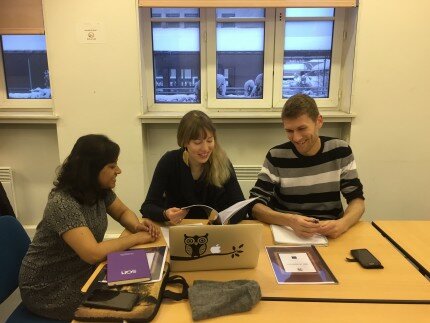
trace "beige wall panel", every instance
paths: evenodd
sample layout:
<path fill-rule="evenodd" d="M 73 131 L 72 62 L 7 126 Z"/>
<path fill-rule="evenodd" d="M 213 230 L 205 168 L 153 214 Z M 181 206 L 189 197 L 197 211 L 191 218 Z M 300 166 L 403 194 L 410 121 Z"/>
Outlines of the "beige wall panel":
<path fill-rule="evenodd" d="M 428 124 L 430 117 L 429 101 L 430 49 L 430 21 L 428 17 L 430 2 L 423 0 L 412 1 L 405 11 L 405 6 L 395 6 L 392 1 L 386 0 L 373 1 L 369 0 L 361 0 L 359 10 L 354 79 L 352 101 L 352 112 L 358 115 L 351 127 L 351 140 L 359 167 L 359 172 L 365 187 L 367 209 L 366 219 L 430 219 L 429 192 L 430 174 L 427 168 L 430 163 L 430 128 Z"/>
<path fill-rule="evenodd" d="M 123 171 L 118 181 L 116 191 L 121 199 L 134 211 L 138 211 L 141 194 L 143 190 L 143 163 L 141 125 L 137 117 L 142 110 L 140 83 L 140 58 L 139 33 L 136 2 L 132 0 L 45 0 L 44 7 L 45 27 L 52 88 L 56 113 L 59 117 L 58 126 L 58 136 L 60 157 L 61 161 L 67 156 L 78 137 L 90 133 L 99 133 L 106 134 L 120 145 L 121 149 L 119 164 Z M 95 41 L 86 41 L 86 29 L 95 29 Z M 120 230 L 120 226 L 115 221 L 110 221 L 108 232 Z"/>
<path fill-rule="evenodd" d="M 18 210 L 17 214 L 20 221 L 26 228 L 30 228 L 35 225 L 41 220 L 49 192 L 52 188 L 55 177 L 55 171 L 59 163 L 58 153 L 57 136 L 55 125 L 14 125 L 0 124 L 0 166 L 7 166 L 12 167 L 13 173 L 15 196 Z"/>

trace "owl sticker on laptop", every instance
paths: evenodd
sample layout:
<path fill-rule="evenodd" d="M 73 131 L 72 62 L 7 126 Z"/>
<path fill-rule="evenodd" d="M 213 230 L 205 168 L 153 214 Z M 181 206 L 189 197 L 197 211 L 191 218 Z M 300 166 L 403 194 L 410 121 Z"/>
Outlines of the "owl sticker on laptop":
<path fill-rule="evenodd" d="M 208 233 L 204 234 L 206 235 L 200 236 L 196 235 L 192 236 L 189 236 L 185 234 L 184 235 L 185 250 L 187 254 L 191 256 L 193 258 L 198 258 L 206 252 L 207 248 L 208 237 Z"/>

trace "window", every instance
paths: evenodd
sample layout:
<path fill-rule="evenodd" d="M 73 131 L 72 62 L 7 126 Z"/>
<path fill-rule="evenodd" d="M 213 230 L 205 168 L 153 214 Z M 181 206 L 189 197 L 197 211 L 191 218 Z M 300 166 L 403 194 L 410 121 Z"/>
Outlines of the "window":
<path fill-rule="evenodd" d="M 286 19 L 285 28 L 284 55 L 283 73 L 282 94 L 282 98 L 287 98 L 297 93 L 304 93 L 316 98 L 322 97 L 326 99 L 329 95 L 330 64 L 331 60 L 334 21 L 332 20 L 334 16 L 334 9 L 286 9 L 285 14 Z M 308 21 L 292 20 L 299 17 L 318 17 L 327 18 L 327 20 Z"/>
<path fill-rule="evenodd" d="M 240 111 L 244 109 L 260 109 L 264 111 L 281 108 L 288 98 L 297 93 L 305 93 L 315 98 L 319 107 L 338 108 L 345 9 L 323 8 L 218 8 L 214 9 L 180 8 L 141 9 L 144 60 L 148 94 L 148 107 L 150 111 L 168 111 L 187 110 L 191 108 L 226 109 Z M 192 108 L 189 104 L 196 104 Z"/>
<path fill-rule="evenodd" d="M 153 73 L 154 103 L 200 103 L 201 99 L 200 86 L 201 73 L 200 69 L 200 32 L 199 9 L 161 8 L 151 10 L 152 51 L 153 63 Z"/>
<path fill-rule="evenodd" d="M 261 8 L 220 8 L 207 10 L 208 36 L 207 42 L 208 108 L 262 108 L 272 106 L 272 81 L 271 72 L 273 68 L 273 40 L 269 39 L 274 35 L 274 10 Z"/>
<path fill-rule="evenodd" d="M 279 20 L 277 27 L 275 56 L 274 85 L 274 106 L 281 106 L 291 96 L 297 93 L 304 93 L 316 99 L 320 107 L 333 107 L 337 106 L 340 62 L 343 22 L 343 9 L 325 8 L 286 8 L 278 11 Z"/>
<path fill-rule="evenodd" d="M 51 99 L 51 94 L 45 40 L 45 36 L 41 35 L 4 35 L 0 37 L 1 41 L 2 56 L 6 94 L 6 99 Z"/>
<path fill-rule="evenodd" d="M 216 99 L 263 98 L 263 86 L 262 81 L 264 66 L 264 25 L 265 9 L 232 9 L 216 9 L 217 22 L 216 29 L 216 64 L 217 68 L 216 81 Z M 254 22 L 255 18 L 261 18 L 261 22 Z M 251 22 L 246 22 L 246 18 L 252 18 Z"/>

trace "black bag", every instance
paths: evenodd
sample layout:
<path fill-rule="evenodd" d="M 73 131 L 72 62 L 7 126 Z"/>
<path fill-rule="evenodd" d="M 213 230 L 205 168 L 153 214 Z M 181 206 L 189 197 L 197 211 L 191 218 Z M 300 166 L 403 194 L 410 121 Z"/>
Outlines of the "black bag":
<path fill-rule="evenodd" d="M 86 294 L 85 301 L 94 289 L 107 289 L 119 291 L 125 291 L 138 294 L 140 298 L 131 311 L 126 311 L 88 307 L 81 304 L 74 313 L 74 318 L 79 321 L 98 321 L 121 322 L 126 319 L 129 322 L 149 322 L 155 317 L 159 309 L 161 303 L 164 298 L 176 300 L 188 299 L 188 285 L 185 279 L 181 276 L 175 275 L 169 277 L 170 267 L 166 261 L 163 274 L 161 281 L 152 283 L 137 283 L 126 285 L 112 287 L 108 287 L 106 283 L 99 282 L 105 276 L 105 270 L 101 271 L 89 288 Z M 166 289 L 167 285 L 172 285 L 177 284 L 182 285 L 182 291 L 178 293 Z"/>

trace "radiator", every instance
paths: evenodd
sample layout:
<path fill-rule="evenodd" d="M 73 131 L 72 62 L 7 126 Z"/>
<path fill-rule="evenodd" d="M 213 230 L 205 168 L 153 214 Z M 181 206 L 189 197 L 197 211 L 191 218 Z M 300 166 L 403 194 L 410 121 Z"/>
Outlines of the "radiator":
<path fill-rule="evenodd" d="M 240 186 L 244 195 L 245 198 L 248 198 L 250 189 L 254 186 L 257 179 L 257 176 L 261 169 L 261 165 L 233 165 Z"/>
<path fill-rule="evenodd" d="M 10 167 L 0 167 L 0 181 L 5 190 L 8 197 L 10 203 L 14 211 L 16 216 L 18 217 L 16 201 L 15 196 L 14 185 L 13 181 L 12 168 Z"/>

